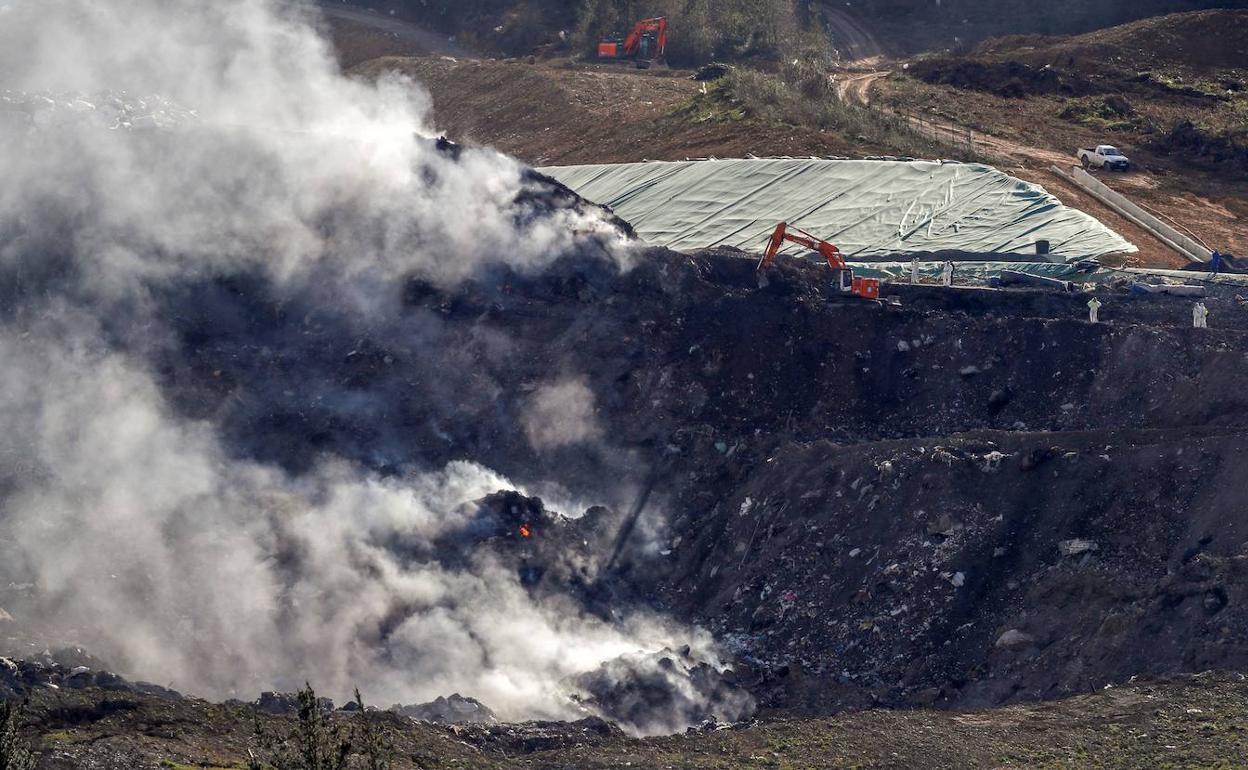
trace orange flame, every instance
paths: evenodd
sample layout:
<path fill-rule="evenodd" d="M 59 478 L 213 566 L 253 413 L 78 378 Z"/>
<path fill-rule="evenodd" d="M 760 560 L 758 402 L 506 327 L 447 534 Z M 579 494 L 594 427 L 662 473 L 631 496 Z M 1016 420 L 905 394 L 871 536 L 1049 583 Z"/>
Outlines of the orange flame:
<path fill-rule="evenodd" d="M 532 533 L 531 529 L 528 523 L 523 523 L 519 529 L 519 533 L 523 538 L 527 538 L 531 537 Z"/>

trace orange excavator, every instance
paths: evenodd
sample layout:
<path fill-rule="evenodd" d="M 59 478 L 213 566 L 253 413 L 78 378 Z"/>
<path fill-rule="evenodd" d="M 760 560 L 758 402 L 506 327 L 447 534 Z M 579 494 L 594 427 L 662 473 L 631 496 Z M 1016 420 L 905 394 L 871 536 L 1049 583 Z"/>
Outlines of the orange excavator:
<path fill-rule="evenodd" d="M 773 265 L 778 252 L 786 241 L 794 243 L 820 253 L 833 271 L 835 285 L 838 291 L 867 299 L 878 299 L 880 295 L 880 280 L 856 277 L 852 268 L 848 266 L 838 247 L 826 241 L 817 238 L 797 228 L 790 227 L 787 223 L 781 222 L 772 233 L 765 253 L 758 263 L 757 270 L 761 285 L 766 285 L 766 273 Z"/>
<path fill-rule="evenodd" d="M 598 58 L 602 59 L 619 60 L 634 59 L 638 69 L 648 69 L 654 61 L 664 61 L 667 40 L 668 22 L 665 16 L 638 21 L 625 39 L 617 36 L 601 40 L 598 46 Z"/>

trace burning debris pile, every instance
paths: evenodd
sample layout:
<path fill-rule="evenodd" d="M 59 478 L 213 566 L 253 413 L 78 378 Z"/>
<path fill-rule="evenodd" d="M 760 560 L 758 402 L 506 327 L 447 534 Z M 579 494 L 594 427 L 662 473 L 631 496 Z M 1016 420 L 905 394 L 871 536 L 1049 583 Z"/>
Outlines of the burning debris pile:
<path fill-rule="evenodd" d="M 395 706 L 389 710 L 402 716 L 417 720 L 449 725 L 477 724 L 492 724 L 498 721 L 493 712 L 480 701 L 455 693 L 448 697 L 440 696 L 431 702 L 417 705 Z"/>
<path fill-rule="evenodd" d="M 0 68 L 6 116 L 0 152 L 0 353 L 7 363 L 0 377 L 0 584 L 0 602 L 14 619 L 13 643 L 25 657 L 42 640 L 78 640 L 115 666 L 205 696 L 237 698 L 291 690 L 309 680 L 338 698 L 357 686 L 383 702 L 412 703 L 458 691 L 472 695 L 506 719 L 582 716 L 560 683 L 624 654 L 710 640 L 638 602 L 604 618 L 567 586 L 594 574 L 593 548 L 613 535 L 610 508 L 631 492 L 627 478 L 580 486 L 532 464 L 522 417 L 486 369 L 526 366 L 512 358 L 513 330 L 460 323 L 464 313 L 487 314 L 527 301 L 509 288 L 563 261 L 600 283 L 619 275 L 636 256 L 628 225 L 510 158 L 433 138 L 424 94 L 411 82 L 362 83 L 342 77 L 302 6 L 247 0 L 210 4 L 140 0 L 121 9 L 12 0 L 0 6 Z M 558 554 L 551 533 L 579 527 L 544 510 L 538 492 L 598 527 Z M 585 452 L 602 468 L 626 465 L 613 449 L 584 446 L 593 434 L 572 431 L 547 447 Z M 561 382 L 542 379 L 529 394 L 558 409 Z M 447 301 L 470 284 L 487 305 Z M 509 458 L 515 481 L 484 463 Z"/>

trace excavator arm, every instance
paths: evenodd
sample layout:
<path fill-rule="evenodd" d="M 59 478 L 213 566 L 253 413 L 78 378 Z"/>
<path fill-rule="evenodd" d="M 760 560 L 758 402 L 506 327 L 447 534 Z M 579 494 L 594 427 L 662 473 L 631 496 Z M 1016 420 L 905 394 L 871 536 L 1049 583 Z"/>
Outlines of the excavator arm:
<path fill-rule="evenodd" d="M 768 246 L 756 269 L 762 287 L 766 282 L 766 272 L 774 265 L 776 257 L 786 241 L 800 245 L 813 251 L 817 251 L 824 257 L 836 278 L 838 290 L 869 299 L 877 299 L 880 295 L 880 280 L 856 277 L 838 248 L 834 245 L 797 228 L 791 228 L 782 221 L 775 229 L 769 239 Z"/>
<path fill-rule="evenodd" d="M 668 23 L 666 17 L 657 17 L 637 22 L 625 40 L 624 45 L 624 52 L 626 56 L 634 56 L 639 52 L 642 36 L 648 33 L 654 33 L 656 40 L 654 56 L 661 59 L 665 51 L 667 37 Z"/>
<path fill-rule="evenodd" d="M 775 229 L 770 237 L 767 249 L 757 268 L 760 272 L 766 271 L 772 267 L 780 250 L 786 241 L 795 243 L 811 250 L 819 252 L 833 269 L 838 270 L 845 269 L 847 265 L 840 251 L 835 245 L 817 238 L 797 228 L 790 228 L 787 223 L 781 222 Z"/>

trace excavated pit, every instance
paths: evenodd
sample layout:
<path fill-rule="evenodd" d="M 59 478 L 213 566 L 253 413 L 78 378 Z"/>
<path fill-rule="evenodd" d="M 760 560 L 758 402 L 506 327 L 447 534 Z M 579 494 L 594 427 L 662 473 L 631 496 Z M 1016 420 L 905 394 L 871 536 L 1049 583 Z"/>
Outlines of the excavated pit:
<path fill-rule="evenodd" d="M 1113 323 L 1088 325 L 1080 298 L 1043 292 L 886 286 L 883 304 L 832 295 L 821 267 L 786 262 L 760 290 L 745 254 L 650 251 L 624 274 L 600 261 L 568 258 L 536 277 L 499 270 L 449 291 L 415 281 L 405 287 L 401 312 L 363 322 L 314 295 L 277 297 L 254 275 L 204 280 L 160 296 L 174 333 L 153 355 L 165 396 L 183 416 L 217 424 L 229 453 L 301 473 L 326 457 L 344 458 L 384 476 L 396 477 L 467 458 L 485 464 L 530 489 L 549 489 L 545 503 L 510 491 L 468 503 L 467 526 L 431 558 L 466 565 L 483 548 L 516 572 L 528 591 L 609 621 L 638 606 L 711 630 L 736 666 L 728 681 L 708 680 L 707 691 L 747 689 L 763 710 L 809 714 L 870 705 L 977 707 L 1084 692 L 1143 673 L 1187 672 L 1248 665 L 1246 489 L 1238 479 L 1238 459 L 1248 447 L 1245 324 L 1232 297 L 1210 299 L 1220 329 L 1192 330 L 1189 304 L 1176 298 L 1112 296 L 1102 314 Z M 547 441 L 531 416 L 542 393 L 570 382 L 590 400 L 596 430 L 573 441 Z M 602 711 L 633 725 L 646 724 L 645 703 L 704 717 L 638 677 L 582 679 L 590 698 L 619 703 Z M 641 501 L 646 505 L 635 528 L 625 515 Z M 21 597 L 5 599 L 20 616 Z"/>
<path fill-rule="evenodd" d="M 981 706 L 1085 691 L 1138 674 L 1242 666 L 1248 659 L 1243 581 L 1247 535 L 1236 459 L 1245 450 L 1247 360 L 1241 329 L 1187 329 L 1189 306 L 1172 298 L 1113 298 L 1114 324 L 1085 324 L 1080 299 L 1046 293 L 889 287 L 884 305 L 829 296 L 820 268 L 786 264 L 765 291 L 755 287 L 751 261 L 727 252 L 691 257 L 653 250 L 631 273 L 568 260 L 539 278 L 502 273 L 449 293 L 414 283 L 393 325 L 362 330 L 323 307 L 266 304 L 264 288 L 220 281 L 194 287 L 195 302 L 178 297 L 180 346 L 168 352 L 163 387 L 187 415 L 213 415 L 224 427 L 233 451 L 300 469 L 329 452 L 395 475 L 469 456 L 521 481 L 552 480 L 624 512 L 653 476 L 649 531 L 635 534 L 604 575 L 621 516 L 608 510 L 548 527 L 539 511 L 488 518 L 500 533 L 534 518 L 535 535 L 515 563 L 537 590 L 566 592 L 602 615 L 639 603 L 709 627 L 745 665 L 741 674 L 765 706 L 813 712 L 883 703 Z M 591 391 L 602 438 L 591 445 L 535 446 L 522 425 L 534 393 L 551 381 L 575 378 Z M 1243 328 L 1229 299 L 1218 321 Z"/>

